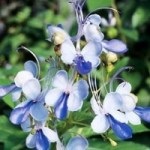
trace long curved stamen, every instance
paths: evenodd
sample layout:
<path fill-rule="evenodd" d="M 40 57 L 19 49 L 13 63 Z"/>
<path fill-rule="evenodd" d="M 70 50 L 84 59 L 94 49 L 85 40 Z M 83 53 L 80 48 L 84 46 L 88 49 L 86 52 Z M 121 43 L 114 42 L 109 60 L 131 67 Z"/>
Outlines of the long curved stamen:
<path fill-rule="evenodd" d="M 17 51 L 22 50 L 24 50 L 30 53 L 35 59 L 37 63 L 38 69 L 38 79 L 40 76 L 40 72 L 41 68 L 40 70 L 40 65 L 38 57 L 29 49 L 23 46 L 19 47 L 18 47 Z"/>
<path fill-rule="evenodd" d="M 113 82 L 120 73 L 125 70 L 132 70 L 134 68 L 130 66 L 125 66 L 127 67 L 124 67 L 118 70 L 113 76 L 110 81 L 110 88 L 109 86 L 110 92 L 113 91 Z"/>

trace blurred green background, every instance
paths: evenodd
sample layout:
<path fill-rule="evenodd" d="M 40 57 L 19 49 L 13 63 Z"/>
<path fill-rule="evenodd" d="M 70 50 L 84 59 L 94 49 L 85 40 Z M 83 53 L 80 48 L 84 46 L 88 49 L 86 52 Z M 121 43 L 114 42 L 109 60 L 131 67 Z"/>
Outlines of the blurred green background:
<path fill-rule="evenodd" d="M 22 45 L 32 50 L 39 58 L 41 62 L 42 72 L 43 76 L 47 68 L 47 64 L 44 59 L 54 55 L 53 47 L 51 43 L 46 40 L 47 39 L 46 28 L 47 24 L 63 24 L 65 29 L 73 35 L 76 33 L 76 29 L 75 18 L 73 17 L 74 13 L 67 0 L 0 0 L 0 85 L 8 84 L 13 81 L 13 79 L 17 72 L 23 68 L 23 63 L 29 59 L 33 59 L 28 53 L 22 52 L 18 53 L 17 48 Z M 148 0 L 87 0 L 83 9 L 85 15 L 98 8 L 104 8 L 97 11 L 98 14 L 108 19 L 109 10 L 105 8 L 109 7 L 117 9 L 119 13 L 113 13 L 117 21 L 115 25 L 102 26 L 102 30 L 105 34 L 105 39 L 111 39 L 115 38 L 120 39 L 127 43 L 128 48 L 128 52 L 121 56 L 119 56 L 119 60 L 113 65 L 115 66 L 114 71 L 124 66 L 134 66 L 134 71 L 122 73 L 123 78 L 131 83 L 133 88 L 133 92 L 138 96 L 138 104 L 144 106 L 150 106 L 150 1 Z M 6 96 L 0 102 L 0 150 L 25 150 L 25 138 L 27 134 L 23 133 L 20 128 L 12 125 L 8 120 L 10 111 L 14 107 L 14 103 L 11 100 L 10 96 Z M 110 150 L 108 149 L 116 150 L 121 149 L 143 150 L 150 150 L 150 141 L 149 143 L 150 136 L 149 127 L 146 123 L 144 126 L 139 126 L 134 129 L 135 133 L 132 140 L 119 143 L 117 147 L 113 147 L 108 143 L 103 141 L 100 137 L 96 136 L 89 137 L 90 145 L 90 150 Z"/>

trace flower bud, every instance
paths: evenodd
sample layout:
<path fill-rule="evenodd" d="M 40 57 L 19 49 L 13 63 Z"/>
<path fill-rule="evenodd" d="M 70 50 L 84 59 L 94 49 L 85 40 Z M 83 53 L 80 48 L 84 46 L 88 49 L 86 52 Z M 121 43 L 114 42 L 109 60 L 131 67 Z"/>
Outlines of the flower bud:
<path fill-rule="evenodd" d="M 56 34 L 55 32 L 52 38 L 52 40 L 53 40 L 55 45 L 59 45 L 63 43 L 65 39 L 65 35 L 64 34 L 60 32 L 56 32 Z"/>
<path fill-rule="evenodd" d="M 108 52 L 106 55 L 107 63 L 112 63 L 116 62 L 118 58 L 117 59 L 117 54 L 116 54 L 112 52 Z"/>

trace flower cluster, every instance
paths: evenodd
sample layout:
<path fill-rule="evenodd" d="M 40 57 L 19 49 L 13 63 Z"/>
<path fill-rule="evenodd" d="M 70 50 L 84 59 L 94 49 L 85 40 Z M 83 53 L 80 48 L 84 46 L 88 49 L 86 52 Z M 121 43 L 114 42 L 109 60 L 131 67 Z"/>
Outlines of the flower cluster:
<path fill-rule="evenodd" d="M 136 106 L 137 101 L 137 97 L 131 93 L 131 84 L 125 81 L 118 85 L 115 91 L 113 91 L 112 84 L 117 75 L 123 70 L 129 68 L 127 67 L 120 70 L 107 82 L 110 84 L 110 91 L 105 96 L 101 96 L 95 81 L 91 77 L 91 73 L 99 67 L 102 61 L 101 58 L 102 53 L 115 55 L 124 53 L 127 51 L 127 47 L 125 43 L 119 40 L 115 39 L 109 41 L 104 39 L 104 35 L 102 32 L 100 26 L 103 19 L 97 14 L 89 14 L 84 17 L 82 10 L 85 0 L 72 0 L 69 2 L 73 5 L 76 15 L 77 23 L 78 27 L 76 35 L 72 37 L 67 33 L 61 25 L 47 25 L 48 40 L 54 44 L 56 55 L 53 59 L 54 66 L 50 62 L 50 68 L 55 66 L 56 72 L 51 75 L 51 68 L 44 78 L 44 84 L 39 76 L 40 70 L 36 63 L 30 60 L 24 63 L 24 70 L 18 72 L 14 80 L 14 82 L 9 85 L 4 86 L 0 86 L 0 97 L 3 97 L 8 94 L 12 94 L 12 99 L 19 103 L 12 111 L 10 115 L 10 120 L 13 124 L 20 125 L 24 132 L 30 132 L 26 139 L 26 146 L 29 148 L 35 148 L 38 150 L 47 150 L 51 147 L 51 143 L 56 142 L 56 150 L 86 150 L 89 144 L 86 138 L 81 135 L 77 135 L 71 138 L 67 144 L 63 142 L 63 134 L 58 124 L 62 121 L 66 121 L 66 126 L 71 124 L 71 119 L 68 119 L 71 112 L 82 111 L 83 102 L 92 97 L 90 101 L 91 107 L 95 115 L 94 120 L 92 117 L 90 128 L 92 128 L 93 132 L 107 136 L 105 133 L 112 129 L 116 136 L 123 140 L 132 137 L 132 131 L 130 124 L 136 125 L 141 124 L 141 119 L 150 123 L 150 108 L 145 108 Z M 62 65 L 60 70 L 57 64 L 57 59 Z M 81 45 L 83 38 L 85 44 Z M 94 81 L 95 85 L 92 85 Z"/>

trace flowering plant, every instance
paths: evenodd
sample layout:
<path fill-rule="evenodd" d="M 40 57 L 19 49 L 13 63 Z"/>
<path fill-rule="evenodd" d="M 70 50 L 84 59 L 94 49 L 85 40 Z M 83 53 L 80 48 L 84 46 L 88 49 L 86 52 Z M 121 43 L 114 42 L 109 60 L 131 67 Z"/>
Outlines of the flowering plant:
<path fill-rule="evenodd" d="M 12 111 L 10 115 L 10 121 L 16 125 L 20 125 L 24 132 L 30 132 L 26 139 L 26 146 L 29 148 L 34 148 L 38 150 L 46 150 L 54 147 L 58 150 L 85 150 L 89 148 L 88 135 L 78 131 L 78 127 L 82 126 L 88 128 L 92 134 L 90 135 L 100 135 L 114 146 L 118 144 L 110 137 L 109 133 L 112 131 L 119 139 L 124 140 L 132 138 L 133 131 L 131 125 L 140 125 L 142 120 L 150 123 L 150 108 L 145 107 L 136 106 L 137 98 L 131 91 L 131 84 L 127 81 L 121 80 L 122 82 L 117 84 L 115 91 L 113 87 L 114 80 L 117 80 L 120 73 L 125 70 L 131 70 L 132 68 L 127 66 L 120 69 L 112 76 L 108 76 L 111 70 L 107 70 L 107 81 L 99 84 L 103 85 L 99 87 L 98 80 L 95 74 L 100 72 L 100 68 L 106 68 L 116 61 L 117 61 L 117 55 L 125 53 L 128 49 L 125 43 L 116 39 L 106 40 L 100 26 L 104 19 L 103 19 L 97 14 L 93 13 L 93 12 L 84 16 L 82 11 L 85 0 L 70 0 L 75 12 L 77 21 L 77 34 L 72 37 L 65 30 L 62 25 L 47 25 L 48 40 L 54 44 L 56 55 L 48 59 L 49 67 L 47 74 L 43 77 L 41 75 L 39 61 L 33 52 L 24 47 L 21 48 L 30 52 L 35 58 L 36 62 L 30 60 L 24 63 L 24 70 L 18 72 L 13 82 L 9 85 L 0 85 L 0 97 L 3 97 L 8 94 L 12 94 L 12 99 L 18 103 L 16 107 Z M 105 62 L 101 56 L 107 56 Z M 69 137 L 65 137 L 67 132 L 70 132 Z M 81 114 L 81 117 L 77 118 L 76 114 Z M 102 91 L 106 89 L 106 93 Z"/>

